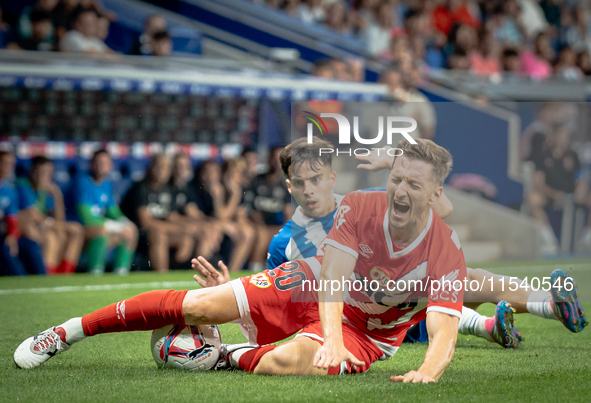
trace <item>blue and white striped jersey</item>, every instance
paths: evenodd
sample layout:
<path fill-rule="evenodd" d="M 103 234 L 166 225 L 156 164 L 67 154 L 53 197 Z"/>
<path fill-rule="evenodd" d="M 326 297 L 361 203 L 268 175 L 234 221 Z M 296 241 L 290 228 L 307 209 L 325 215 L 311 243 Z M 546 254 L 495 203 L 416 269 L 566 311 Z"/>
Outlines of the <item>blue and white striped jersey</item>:
<path fill-rule="evenodd" d="M 325 216 L 313 219 L 305 216 L 300 206 L 298 206 L 295 211 L 292 217 L 272 239 L 268 249 L 267 268 L 272 269 L 288 261 L 311 257 L 317 255 L 317 250 L 321 243 L 328 234 L 333 225 L 335 210 Z M 344 196 L 335 194 L 336 207 L 338 208 Z"/>

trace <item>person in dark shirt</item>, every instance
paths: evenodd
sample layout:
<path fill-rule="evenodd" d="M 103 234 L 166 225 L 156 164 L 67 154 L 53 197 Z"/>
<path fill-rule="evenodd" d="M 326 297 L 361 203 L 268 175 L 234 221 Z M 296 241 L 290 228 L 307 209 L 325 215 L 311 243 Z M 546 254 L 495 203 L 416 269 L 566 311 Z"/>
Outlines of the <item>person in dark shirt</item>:
<path fill-rule="evenodd" d="M 527 197 L 531 215 L 543 226 L 542 235 L 544 243 L 543 248 L 543 253 L 558 253 L 558 242 L 552 229 L 545 209 L 553 206 L 560 207 L 564 205 L 565 194 L 575 193 L 576 183 L 576 176 L 581 166 L 577 155 L 571 148 L 571 132 L 567 125 L 555 126 L 553 133 L 547 134 L 543 145 L 532 148 L 532 154 L 530 158 L 535 164 L 535 171 L 533 179 L 534 190 Z"/>
<path fill-rule="evenodd" d="M 134 42 L 129 52 L 130 55 L 152 55 L 151 40 L 154 33 L 166 31 L 167 27 L 166 18 L 155 14 L 148 17 L 144 20 L 144 28 L 142 33 Z"/>
<path fill-rule="evenodd" d="M 126 216 L 140 228 L 140 241 L 148 244 L 148 252 L 151 265 L 156 272 L 168 272 L 170 267 L 169 256 L 170 248 L 175 250 L 174 260 L 178 263 L 189 261 L 194 250 L 194 233 L 190 224 L 180 222 L 174 213 L 173 189 L 169 182 L 171 175 L 171 159 L 165 155 L 157 155 L 152 158 L 148 171 L 146 179 L 133 185 L 123 198 L 121 205 L 122 210 Z"/>
<path fill-rule="evenodd" d="M 259 175 L 254 178 L 244 197 L 250 211 L 249 216 L 256 226 L 257 239 L 252 261 L 253 271 L 263 271 L 266 267 L 266 256 L 269 244 L 272 238 L 291 217 L 291 199 L 280 164 L 279 156 L 283 147 L 273 147 L 269 153 L 267 173 Z"/>
<path fill-rule="evenodd" d="M 196 173 L 195 182 L 200 207 L 204 214 L 214 219 L 219 225 L 223 234 L 230 238 L 233 246 L 228 265 L 230 271 L 237 272 L 243 268 L 250 254 L 255 235 L 254 229 L 248 221 L 245 208 L 242 204 L 243 191 L 240 182 L 243 168 L 239 160 L 229 160 L 224 162 L 222 168 L 212 161 L 206 161 L 199 166 Z M 222 178 L 222 169 L 224 173 Z"/>
<path fill-rule="evenodd" d="M 15 42 L 13 42 L 7 45 L 7 49 L 36 51 L 50 51 L 54 50 L 54 46 L 51 40 L 51 36 L 53 29 L 52 17 L 50 13 L 41 9 L 33 9 L 29 15 L 31 30 L 31 35 L 27 36 L 19 35 Z"/>
<path fill-rule="evenodd" d="M 207 256 L 211 258 L 214 252 L 218 251 L 221 241 L 221 233 L 219 225 L 213 220 L 208 220 L 206 216 L 199 210 L 198 203 L 198 197 L 194 189 L 190 184 L 192 177 L 192 165 L 189 157 L 186 154 L 180 153 L 175 155 L 173 162 L 172 177 L 171 181 L 172 191 L 172 211 L 170 216 L 172 220 L 181 224 L 189 227 L 189 232 L 194 233 L 197 246 L 196 251 L 196 256 Z"/>

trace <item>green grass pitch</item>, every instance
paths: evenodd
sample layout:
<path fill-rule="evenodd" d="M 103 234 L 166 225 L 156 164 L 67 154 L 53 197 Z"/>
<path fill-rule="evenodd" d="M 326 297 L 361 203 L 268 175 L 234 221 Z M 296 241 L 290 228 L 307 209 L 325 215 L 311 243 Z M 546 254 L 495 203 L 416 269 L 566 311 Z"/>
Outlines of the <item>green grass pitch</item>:
<path fill-rule="evenodd" d="M 418 368 L 423 359 L 427 346 L 404 344 L 392 359 L 375 364 L 367 373 L 352 376 L 314 377 L 267 377 L 238 372 L 208 372 L 190 373 L 177 370 L 157 370 L 149 349 L 150 332 L 103 335 L 87 339 L 35 370 L 20 370 L 14 365 L 12 357 L 15 348 L 27 337 L 75 316 L 80 316 L 114 302 L 154 288 L 171 288 L 182 289 L 191 287 L 192 273 L 188 271 L 160 275 L 153 273 L 132 274 L 126 277 L 107 275 L 103 277 L 84 276 L 35 278 L 0 278 L 0 401 L 79 402 L 165 401 L 186 402 L 327 401 L 339 402 L 378 401 L 407 401 L 411 402 L 440 401 L 591 401 L 591 329 L 573 335 L 559 323 L 527 315 L 517 315 L 517 327 L 526 338 L 519 351 L 505 350 L 496 345 L 474 337 L 459 336 L 454 358 L 439 383 L 427 385 L 397 384 L 389 382 L 389 376 Z M 567 270 L 577 281 L 584 308 L 591 312 L 591 261 L 503 263 L 484 265 L 495 272 L 517 276 L 547 276 L 556 266 Z M 237 325 L 223 325 L 221 329 L 224 342 L 244 342 Z M 479 311 L 492 316 L 494 307 L 487 303 Z"/>

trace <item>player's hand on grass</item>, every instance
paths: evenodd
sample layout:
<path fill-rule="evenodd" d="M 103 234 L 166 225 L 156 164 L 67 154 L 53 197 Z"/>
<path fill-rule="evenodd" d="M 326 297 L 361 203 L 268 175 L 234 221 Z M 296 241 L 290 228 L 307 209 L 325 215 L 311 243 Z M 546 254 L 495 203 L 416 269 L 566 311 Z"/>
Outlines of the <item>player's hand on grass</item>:
<path fill-rule="evenodd" d="M 324 344 L 318 350 L 314 358 L 314 367 L 327 370 L 331 367 L 338 367 L 344 361 L 348 362 L 357 367 L 362 367 L 366 364 L 358 359 L 341 344 L 340 346 Z"/>
<path fill-rule="evenodd" d="M 206 288 L 224 284 L 230 281 L 229 271 L 226 265 L 220 260 L 218 264 L 220 271 L 216 270 L 204 257 L 200 256 L 191 260 L 192 268 L 200 275 L 194 275 L 195 281 L 203 287 Z"/>
<path fill-rule="evenodd" d="M 383 169 L 390 169 L 393 163 L 394 157 L 387 154 L 387 150 L 391 147 L 385 147 L 378 149 L 374 149 L 367 155 L 358 155 L 354 157 L 360 161 L 366 162 L 357 166 L 358 169 L 362 169 L 372 171 L 377 171 Z"/>
<path fill-rule="evenodd" d="M 403 375 L 393 376 L 389 379 L 394 382 L 411 383 L 428 383 L 437 382 L 437 380 L 427 375 L 420 372 L 415 371 L 411 371 Z"/>

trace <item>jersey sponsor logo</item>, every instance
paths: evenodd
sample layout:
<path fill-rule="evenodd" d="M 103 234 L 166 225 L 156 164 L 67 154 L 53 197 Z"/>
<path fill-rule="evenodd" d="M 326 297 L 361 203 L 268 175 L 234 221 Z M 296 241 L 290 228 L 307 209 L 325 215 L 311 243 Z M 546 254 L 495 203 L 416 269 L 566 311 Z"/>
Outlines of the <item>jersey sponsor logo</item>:
<path fill-rule="evenodd" d="M 250 283 L 254 285 L 259 288 L 268 288 L 271 284 L 270 280 L 269 279 L 265 273 L 263 272 L 264 273 L 259 273 L 255 275 L 251 276 Z"/>
<path fill-rule="evenodd" d="M 335 215 L 335 224 L 337 231 L 341 225 L 347 221 L 344 217 L 344 216 L 349 210 L 350 212 L 350 206 L 346 205 L 341 205 L 338 209 L 336 214 Z"/>

